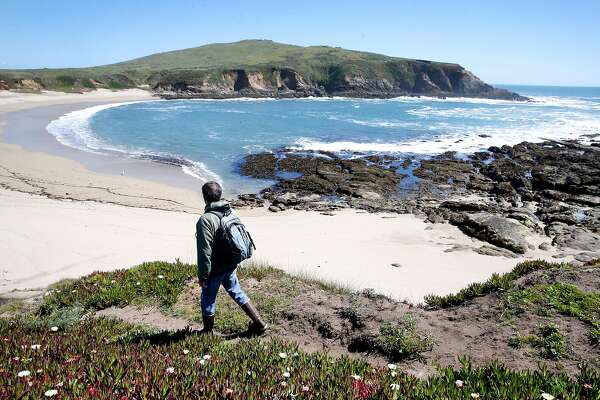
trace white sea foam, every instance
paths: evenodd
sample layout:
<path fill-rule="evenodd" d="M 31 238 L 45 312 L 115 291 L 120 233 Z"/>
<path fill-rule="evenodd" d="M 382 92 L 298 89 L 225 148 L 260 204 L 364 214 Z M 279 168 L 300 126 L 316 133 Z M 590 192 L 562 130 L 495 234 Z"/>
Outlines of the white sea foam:
<path fill-rule="evenodd" d="M 221 177 L 207 167 L 204 163 L 165 153 L 160 153 L 144 149 L 131 149 L 109 143 L 97 137 L 93 132 L 90 126 L 90 120 L 98 112 L 112 108 L 138 103 L 148 103 L 163 102 L 163 100 L 155 101 L 138 101 L 115 103 L 90 107 L 68 113 L 49 123 L 46 128 L 48 132 L 54 136 L 63 145 L 96 154 L 107 155 L 119 154 L 138 159 L 151 159 L 158 162 L 162 160 L 176 160 L 184 173 L 204 181 L 212 180 L 222 183 Z M 163 111 L 161 107 L 145 107 L 141 110 L 149 110 L 154 112 L 158 110 Z M 165 108 L 169 111 L 182 109 L 182 106 L 171 106 Z"/>
<path fill-rule="evenodd" d="M 82 150 L 98 154 L 105 154 L 104 150 L 117 151 L 122 152 L 122 149 L 113 148 L 93 134 L 90 125 L 90 120 L 94 114 L 104 110 L 129 104 L 140 103 L 140 101 L 116 103 L 95 106 L 75 111 L 68 113 L 49 123 L 46 128 L 61 144 Z"/>
<path fill-rule="evenodd" d="M 524 141 L 540 142 L 546 139 L 562 140 L 573 139 L 587 140 L 586 135 L 600 133 L 600 119 L 580 119 L 561 118 L 539 124 L 528 128 L 518 129 L 514 127 L 497 127 L 448 124 L 441 122 L 430 124 L 428 130 L 441 132 L 436 138 L 430 136 L 413 138 L 409 140 L 392 142 L 375 141 L 371 142 L 339 141 L 328 142 L 312 138 L 299 138 L 291 148 L 297 150 L 303 150 L 341 152 L 345 151 L 360 152 L 404 153 L 417 154 L 438 154 L 448 151 L 456 151 L 462 153 L 469 153 L 486 149 L 491 146 L 514 145 Z"/>

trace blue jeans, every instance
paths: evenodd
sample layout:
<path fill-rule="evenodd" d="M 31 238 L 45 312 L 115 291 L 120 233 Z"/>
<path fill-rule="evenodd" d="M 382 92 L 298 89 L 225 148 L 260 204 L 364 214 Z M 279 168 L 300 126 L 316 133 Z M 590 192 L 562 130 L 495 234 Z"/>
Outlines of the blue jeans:
<path fill-rule="evenodd" d="M 206 282 L 206 287 L 202 289 L 200 299 L 202 314 L 206 316 L 211 316 L 215 314 L 216 310 L 216 299 L 220 286 L 222 285 L 230 296 L 237 304 L 241 306 L 249 302 L 249 298 L 241 287 L 236 275 L 236 270 L 235 269 L 220 275 L 210 276 Z"/>

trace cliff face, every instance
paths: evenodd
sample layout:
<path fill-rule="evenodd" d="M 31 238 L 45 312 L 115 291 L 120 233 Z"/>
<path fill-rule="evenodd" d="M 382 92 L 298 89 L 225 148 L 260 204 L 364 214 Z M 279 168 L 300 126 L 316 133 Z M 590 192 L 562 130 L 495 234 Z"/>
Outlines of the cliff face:
<path fill-rule="evenodd" d="M 487 98 L 509 100 L 527 100 L 527 98 L 506 90 L 492 87 L 461 66 L 450 64 L 440 66 L 426 61 L 414 61 L 400 66 L 386 62 L 384 72 L 379 74 L 345 71 L 343 67 L 332 66 L 328 69 L 324 79 L 316 80 L 303 76 L 291 68 L 251 69 L 235 69 L 219 71 L 210 73 L 193 71 L 182 71 L 160 74 L 151 78 L 153 89 L 165 98 L 224 98 L 247 97 L 276 97 L 280 98 L 338 96 L 365 98 L 388 98 L 409 95 L 422 96 Z"/>

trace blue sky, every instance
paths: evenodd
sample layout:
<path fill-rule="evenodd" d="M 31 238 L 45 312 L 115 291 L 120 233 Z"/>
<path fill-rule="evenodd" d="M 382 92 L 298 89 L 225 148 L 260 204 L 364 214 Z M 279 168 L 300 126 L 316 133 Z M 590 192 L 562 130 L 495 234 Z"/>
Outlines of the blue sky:
<path fill-rule="evenodd" d="M 215 42 L 228 42 L 253 38 L 302 45 L 322 44 L 398 56 L 460 63 L 489 83 L 600 86 L 600 0 L 566 1 L 509 0 L 437 1 L 382 1 L 372 0 L 271 2 L 254 0 L 242 2 L 155 0 L 97 0 L 93 1 L 49 0 L 2 0 L 0 27 L 0 68 L 78 67 L 106 64 L 164 51 L 190 47 Z"/>

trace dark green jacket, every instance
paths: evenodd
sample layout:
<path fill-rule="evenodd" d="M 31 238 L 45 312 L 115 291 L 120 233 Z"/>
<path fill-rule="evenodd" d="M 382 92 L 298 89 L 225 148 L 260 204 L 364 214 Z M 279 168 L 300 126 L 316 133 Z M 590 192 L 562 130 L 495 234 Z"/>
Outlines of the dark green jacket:
<path fill-rule="evenodd" d="M 208 277 L 218 275 L 226 272 L 236 267 L 236 265 L 222 264 L 214 262 L 214 248 L 217 231 L 220 225 L 220 220 L 218 216 L 209 211 L 216 211 L 222 213 L 231 211 L 231 206 L 225 201 L 221 200 L 210 204 L 205 207 L 205 213 L 199 219 L 196 224 L 197 263 L 198 265 L 198 278 L 202 281 L 206 281 Z"/>

